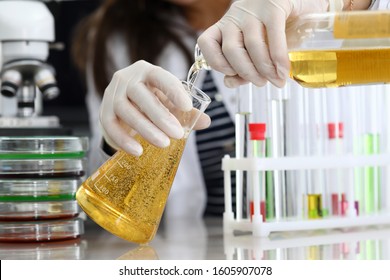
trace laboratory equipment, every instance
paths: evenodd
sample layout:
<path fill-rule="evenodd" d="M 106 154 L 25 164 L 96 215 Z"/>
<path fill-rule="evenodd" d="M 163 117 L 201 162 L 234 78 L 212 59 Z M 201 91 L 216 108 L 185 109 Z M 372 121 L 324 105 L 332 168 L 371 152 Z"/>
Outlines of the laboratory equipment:
<path fill-rule="evenodd" d="M 78 179 L 38 179 L 34 180 L 30 179 L 18 179 L 14 180 L 0 180 L 0 202 L 11 202 L 46 201 L 58 201 L 75 199 L 75 194 L 78 187 L 82 182 Z"/>
<path fill-rule="evenodd" d="M 43 101 L 56 98 L 59 93 L 55 76 L 55 69 L 46 62 L 54 41 L 54 18 L 44 3 L 40 1 L 6 0 L 0 2 L 0 171 L 0 240 L 4 242 L 47 241 L 75 238 L 83 234 L 83 220 L 74 218 L 81 213 L 75 198 L 76 189 L 86 174 L 86 159 L 89 140 L 85 137 L 70 137 L 72 130 L 61 126 L 57 116 L 43 116 Z"/>
<path fill-rule="evenodd" d="M 74 200 L 54 201 L 45 201 L 23 202 L 18 201 L 14 202 L 0 202 L 0 221 L 28 221 L 39 220 L 62 219 L 66 219 L 78 216 L 79 212 L 80 212 L 76 201 Z"/>
<path fill-rule="evenodd" d="M 386 25 L 390 20 L 390 11 L 350 11 L 344 12 L 305 15 L 288 25 L 286 30 L 291 68 L 290 77 L 285 88 L 280 91 L 278 98 L 276 89 L 268 88 L 268 92 L 274 92 L 275 97 L 269 98 L 267 128 L 270 133 L 266 143 L 267 157 L 261 159 L 253 157 L 231 158 L 227 154 L 221 163 L 225 174 L 225 197 L 224 232 L 228 234 L 251 231 L 254 236 L 267 236 L 272 232 L 287 232 L 294 231 L 360 227 L 390 224 L 389 199 L 390 178 L 389 173 L 390 158 L 388 147 L 389 135 L 388 126 L 383 123 L 383 116 L 389 113 L 387 94 L 389 89 L 386 85 L 390 80 L 390 33 Z M 274 193 L 273 200 L 275 211 L 274 220 L 267 217 L 265 221 L 235 217 L 231 205 L 231 174 L 237 172 L 271 172 L 276 175 L 266 184 Z M 252 113 L 259 109 L 254 107 Z M 286 99 L 280 94 L 285 93 Z"/>
<path fill-rule="evenodd" d="M 227 259 L 231 260 L 235 259 L 240 260 L 307 260 L 311 259 L 326 260 L 381 260 L 389 259 L 390 255 L 389 239 L 390 227 L 370 227 L 368 228 L 357 229 L 346 231 L 333 230 L 325 231 L 312 231 L 302 232 L 276 233 L 271 236 L 263 238 L 256 238 L 246 235 L 223 235 L 224 251 Z"/>
<path fill-rule="evenodd" d="M 3 135 L 23 135 L 35 133 L 51 135 L 69 135 L 69 131 L 61 127 L 57 116 L 42 116 L 42 101 L 56 98 L 60 94 L 56 82 L 54 68 L 46 62 L 48 57 L 50 44 L 54 41 L 54 18 L 44 3 L 38 1 L 6 0 L 0 2 L 0 125 Z"/>
<path fill-rule="evenodd" d="M 290 25 L 287 31 L 289 57 L 291 64 L 290 77 L 303 86 L 311 88 L 324 87 L 336 87 L 352 85 L 387 83 L 390 81 L 390 31 L 386 28 L 378 28 L 385 26 L 390 19 L 390 11 L 383 10 L 379 11 L 355 11 L 302 15 L 295 23 Z"/>
<path fill-rule="evenodd" d="M 243 85 L 237 88 L 237 109 L 235 115 L 235 158 L 247 158 L 249 155 L 249 147 L 248 143 L 250 138 L 249 135 L 249 124 L 250 118 L 252 111 L 252 84 Z M 250 216 L 249 210 L 245 209 L 246 208 L 245 197 L 249 195 L 248 190 L 248 186 L 250 179 L 247 173 L 238 169 L 236 172 L 236 207 L 235 211 L 237 219 L 243 218 L 245 211 Z"/>
<path fill-rule="evenodd" d="M 363 152 L 358 154 L 354 153 L 354 148 L 350 147 L 341 149 L 341 144 L 352 143 L 357 139 L 363 139 L 367 131 L 362 131 L 359 135 L 355 135 L 357 130 L 351 128 L 356 108 L 347 109 L 345 104 L 355 104 L 356 92 L 354 87 L 335 103 L 334 96 L 340 97 L 340 89 L 336 88 L 324 95 L 322 90 L 299 87 L 294 86 L 290 96 L 291 103 L 286 103 L 287 107 L 297 105 L 295 98 L 303 96 L 316 102 L 320 101 L 319 97 L 327 99 L 324 103 L 329 104 L 334 112 L 339 105 L 342 111 L 339 118 L 329 110 L 327 118 L 321 116 L 327 115 L 318 111 L 327 110 L 326 106 L 320 106 L 307 102 L 307 106 L 300 106 L 299 110 L 304 111 L 304 115 L 313 110 L 315 114 L 305 118 L 305 122 L 301 123 L 300 118 L 290 119 L 286 122 L 287 126 L 299 127 L 307 132 L 300 135 L 299 141 L 289 142 L 289 150 L 283 156 L 272 158 L 232 158 L 225 156 L 222 165 L 225 175 L 225 194 L 230 194 L 232 186 L 230 178 L 231 174 L 237 170 L 253 172 L 276 171 L 297 173 L 303 171 L 307 174 L 315 175 L 320 172 L 326 172 L 332 175 L 328 180 L 317 180 L 316 175 L 311 180 L 307 175 L 304 184 L 310 195 L 310 201 L 302 201 L 301 196 L 302 192 L 298 187 L 296 194 L 287 196 L 287 204 L 291 203 L 303 208 L 308 203 L 306 211 L 298 211 L 287 217 L 282 217 L 278 220 L 270 220 L 253 222 L 249 219 L 237 219 L 233 214 L 230 204 L 229 195 L 225 196 L 224 232 L 228 234 L 251 231 L 254 236 L 267 236 L 272 232 L 289 232 L 293 231 L 347 228 L 390 224 L 389 200 L 388 189 L 390 185 L 389 178 L 378 172 L 379 186 L 375 188 L 375 196 L 373 212 L 359 212 L 360 204 L 356 199 L 355 183 L 365 183 L 354 177 L 354 169 L 367 170 L 385 170 L 390 164 L 390 158 L 387 150 L 377 149 L 378 152 L 372 153 Z M 381 96 L 385 96 L 389 88 L 382 85 L 375 85 L 373 89 L 365 89 L 374 106 L 366 100 L 364 104 L 370 104 L 370 110 L 359 110 L 362 119 L 368 120 L 369 116 L 372 112 L 385 114 L 389 109 L 379 102 Z M 329 205 L 320 202 L 319 194 L 329 200 L 334 192 L 338 192 L 338 198 L 332 215 L 323 215 L 323 205 Z M 314 144 L 311 151 L 302 151 L 300 146 L 302 142 Z M 286 141 L 300 133 L 296 131 L 287 133 Z M 287 189 L 291 188 L 291 181 L 286 180 Z M 374 118 L 375 126 L 379 127 L 378 118 Z M 372 179 L 372 176 L 362 176 L 363 180 Z M 387 140 L 388 130 L 382 134 Z M 324 133 L 325 128 L 329 129 L 328 133 Z M 290 131 L 290 127 L 286 127 L 286 131 Z M 318 119 L 321 125 L 316 125 Z M 313 212 L 309 213 L 310 208 Z"/>
<path fill-rule="evenodd" d="M 0 137 L 0 159 L 61 159 L 82 158 L 86 156 L 86 152 L 89 147 L 88 137 L 58 136 L 15 136 L 13 137 Z"/>
<path fill-rule="evenodd" d="M 88 139 L 84 137 L 58 136 L 12 136 L 7 137 L 0 137 L 0 241 L 5 242 L 46 241 L 75 238 L 83 233 L 83 220 L 74 220 L 81 212 L 75 197 L 76 191 L 80 183 L 84 179 L 86 164 L 86 156 L 88 148 Z"/>
<path fill-rule="evenodd" d="M 342 201 L 343 193 L 341 188 L 344 184 L 343 175 L 341 170 L 328 170 L 328 183 L 331 188 L 331 211 L 332 215 L 341 215 L 342 211 Z M 328 150 L 329 154 L 333 155 L 342 154 L 343 127 L 343 122 L 336 123 L 330 122 L 332 123 L 328 123 Z"/>
<path fill-rule="evenodd" d="M 253 179 L 252 180 L 253 188 L 252 186 L 253 193 L 250 200 L 250 219 L 255 214 L 261 214 L 263 222 L 266 220 L 266 193 L 265 176 L 265 172 L 258 172 L 254 171 L 256 172 L 252 172 Z M 249 123 L 250 140 L 252 145 L 252 156 L 255 158 L 261 158 L 265 157 L 265 139 L 266 123 Z M 256 205 L 253 201 L 260 202 L 260 207 L 257 202 Z"/>
<path fill-rule="evenodd" d="M 25 242 L 48 241 L 55 241 L 79 238 L 84 232 L 84 227 L 82 219 L 78 218 L 73 219 L 68 219 L 48 221 L 40 221 L 28 222 L 30 221 L 0 223 L 0 242 Z"/>
<path fill-rule="evenodd" d="M 2 179 L 41 178 L 79 178 L 85 175 L 86 165 L 86 160 L 83 158 L 74 159 L 45 159 L 41 160 L 29 159 L 7 160 L 0 160 L 0 178 Z"/>
<path fill-rule="evenodd" d="M 79 260 L 85 258 L 85 252 L 87 248 L 87 241 L 77 238 L 75 239 L 63 240 L 47 242 L 38 242 L 8 243 L 4 243 L 0 244 L 0 260 L 51 260 L 55 259 L 62 260 Z"/>
<path fill-rule="evenodd" d="M 303 89 L 303 99 L 305 115 L 306 131 L 307 142 L 306 149 L 306 156 L 316 155 L 319 156 L 324 155 L 325 143 L 325 126 L 324 111 L 322 96 L 323 91 L 316 89 L 315 90 Z M 307 201 L 307 217 L 310 219 L 316 219 L 324 217 L 328 215 L 328 209 L 325 203 L 327 195 L 324 193 L 325 189 L 325 175 L 323 170 L 314 170 L 307 173 L 308 180 L 306 197 Z"/>
<path fill-rule="evenodd" d="M 76 194 L 76 199 L 86 214 L 98 224 L 110 232 L 128 241 L 144 244 L 152 240 L 158 228 L 168 195 L 186 143 L 187 138 L 198 118 L 210 102 L 210 98 L 200 90 L 193 86 L 183 82 L 185 88 L 193 102 L 194 109 L 188 112 L 177 110 L 170 102 L 167 107 L 181 123 L 185 133 L 183 139 L 171 139 L 170 145 L 166 148 L 159 148 L 150 144 L 138 135 L 136 137 L 143 147 L 143 154 L 138 157 L 127 154 L 123 151 L 119 151 L 115 154 L 81 185 Z"/>
<path fill-rule="evenodd" d="M 271 136 L 270 147 L 272 157 L 283 157 L 285 154 L 286 142 L 286 130 L 285 126 L 286 118 L 286 105 L 290 97 L 290 92 L 288 84 L 282 89 L 276 87 L 269 83 L 266 86 L 266 87 L 270 110 L 270 126 Z M 274 203 L 275 219 L 278 220 L 288 216 L 287 194 L 286 183 L 286 172 L 282 171 L 273 171 L 272 178 L 274 189 Z"/>

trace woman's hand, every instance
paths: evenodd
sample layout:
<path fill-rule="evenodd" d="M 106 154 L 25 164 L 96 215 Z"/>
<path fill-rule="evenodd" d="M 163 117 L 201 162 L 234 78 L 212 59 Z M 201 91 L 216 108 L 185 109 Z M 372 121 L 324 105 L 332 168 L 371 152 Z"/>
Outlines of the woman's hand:
<path fill-rule="evenodd" d="M 228 11 L 219 22 L 207 29 L 198 39 L 198 44 L 207 62 L 212 68 L 225 74 L 225 84 L 229 87 L 236 87 L 247 82 L 251 82 L 257 86 L 262 86 L 268 81 L 272 82 L 275 86 L 282 87 L 289 75 L 289 63 L 286 39 L 286 23 L 304 13 L 328 11 L 329 0 L 241 0 L 233 3 Z"/>
<path fill-rule="evenodd" d="M 142 154 L 142 146 L 133 138 L 138 132 L 145 140 L 158 147 L 167 147 L 170 143 L 170 138 L 179 139 L 183 137 L 184 133 L 183 129 L 180 123 L 166 106 L 168 103 L 176 109 L 183 111 L 190 111 L 192 108 L 192 103 L 181 82 L 175 76 L 161 68 L 148 63 L 144 61 L 138 61 L 130 66 L 116 72 L 105 91 L 100 110 L 100 121 L 104 138 L 109 145 L 116 149 L 121 149 L 131 154 L 138 156 Z M 210 119 L 207 115 L 202 114 L 193 129 L 202 129 L 208 127 L 210 123 Z"/>

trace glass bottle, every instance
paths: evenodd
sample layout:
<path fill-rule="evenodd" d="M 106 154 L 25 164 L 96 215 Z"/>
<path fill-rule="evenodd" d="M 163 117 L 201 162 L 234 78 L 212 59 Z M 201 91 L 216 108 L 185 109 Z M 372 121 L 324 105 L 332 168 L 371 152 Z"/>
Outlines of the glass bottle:
<path fill-rule="evenodd" d="M 303 86 L 308 88 L 331 87 L 336 87 L 352 85 L 388 83 L 390 79 L 390 29 L 386 28 L 390 19 L 390 11 L 348 11 L 332 13 L 312 14 L 304 15 L 286 29 L 289 52 L 289 57 L 291 65 L 290 77 Z"/>

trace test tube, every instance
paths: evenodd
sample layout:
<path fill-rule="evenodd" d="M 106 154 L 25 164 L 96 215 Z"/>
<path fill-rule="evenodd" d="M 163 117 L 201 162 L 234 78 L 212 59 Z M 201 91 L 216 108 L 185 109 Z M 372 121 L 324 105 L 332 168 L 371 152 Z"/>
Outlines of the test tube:
<path fill-rule="evenodd" d="M 250 140 L 253 141 L 258 142 L 258 143 L 252 143 L 249 147 L 250 152 L 248 152 L 251 156 L 256 156 L 255 148 L 256 144 L 261 147 L 262 144 L 264 145 L 263 152 L 263 157 L 266 157 L 266 133 L 269 133 L 266 129 L 268 118 L 267 93 L 264 87 L 259 88 L 254 86 L 252 88 L 252 112 L 249 117 L 250 124 L 256 124 L 254 127 L 255 131 L 253 132 L 250 131 L 250 136 L 261 133 L 264 139 L 260 141 L 264 142 L 259 144 L 260 140 Z M 270 171 L 265 171 L 261 174 L 263 177 L 263 185 L 260 187 L 264 189 L 264 193 L 262 195 L 262 199 L 265 200 L 265 205 L 266 209 L 264 209 L 265 216 L 263 217 L 264 219 L 269 217 L 272 218 L 273 212 L 273 187 L 271 183 L 271 189 L 267 189 L 266 192 L 267 176 Z M 249 206 L 253 198 L 253 193 L 251 187 L 247 194 L 250 195 L 248 202 Z M 272 199 L 267 199 L 267 195 L 272 197 Z M 271 208 L 272 212 L 268 213 Z M 272 192 L 268 193 L 269 190 L 271 190 Z M 248 214 L 250 217 L 251 215 L 249 212 Z M 264 133 L 260 132 L 264 130 Z M 264 125 L 264 128 L 261 127 Z M 255 132 L 258 131 L 258 133 Z"/>
<path fill-rule="evenodd" d="M 343 108 L 341 111 L 342 126 L 339 139 L 342 143 L 342 152 L 345 154 L 353 154 L 360 153 L 360 151 L 355 151 L 361 144 L 361 134 L 360 132 L 362 121 L 365 117 L 362 113 L 362 108 L 359 107 L 359 97 L 360 91 L 364 87 L 361 86 L 357 87 L 341 88 L 340 91 L 341 108 Z M 360 170 L 352 167 L 350 168 L 346 168 L 342 170 L 342 187 L 343 187 L 341 196 L 340 215 L 354 216 L 359 215 L 359 197 L 361 194 L 361 188 L 358 176 L 360 176 Z"/>
<path fill-rule="evenodd" d="M 330 196 L 331 194 L 331 206 L 332 212 L 331 210 L 332 215 L 340 215 L 341 213 L 342 199 L 343 195 L 341 193 L 342 185 L 341 170 L 337 169 L 338 170 L 330 170 L 328 176 L 328 181 L 331 191 Z M 336 123 L 330 122 L 332 123 L 328 123 L 328 151 L 330 155 L 340 155 L 342 150 L 343 128 L 343 123 L 341 122 Z"/>
<path fill-rule="evenodd" d="M 326 89 L 327 99 L 328 97 L 327 108 L 328 115 L 327 132 L 327 151 L 329 155 L 341 155 L 343 151 L 343 137 L 344 125 L 341 121 L 340 112 L 340 89 Z M 327 182 L 328 188 L 330 193 L 327 194 L 328 198 L 330 198 L 330 212 L 333 216 L 337 216 L 341 215 L 341 203 L 343 184 L 343 175 L 341 169 L 329 169 L 327 172 Z"/>
<path fill-rule="evenodd" d="M 273 171 L 266 171 L 266 217 L 269 221 L 275 218 L 275 191 L 274 186 Z M 266 133 L 266 157 L 272 157 L 272 148 L 271 135 L 270 137 L 268 130 Z"/>
<path fill-rule="evenodd" d="M 385 111 L 384 118 L 388 121 L 384 122 L 384 130 L 386 134 L 386 136 L 384 146 L 384 153 L 390 153 L 390 120 L 390 106 L 390 102 L 389 89 L 390 91 L 389 85 L 387 85 L 382 88 L 384 99 Z M 382 202 L 383 210 L 386 212 L 390 212 L 390 166 L 386 166 L 385 168 L 384 166 L 385 184 L 382 186 L 386 186 L 382 189 L 383 196 L 382 194 L 383 199 Z"/>
<path fill-rule="evenodd" d="M 289 85 L 291 93 L 291 97 L 289 101 L 286 105 L 286 141 L 286 154 L 289 156 L 304 156 L 308 140 L 306 136 L 305 122 L 304 89 L 299 84 L 294 81 L 290 80 Z M 292 216 L 300 218 L 305 218 L 307 214 L 305 200 L 306 202 L 307 175 L 305 170 L 300 169 L 298 170 L 290 171 L 286 174 L 288 194 L 287 196 L 289 216 Z"/>
<path fill-rule="evenodd" d="M 249 135 L 248 130 L 249 118 L 252 111 L 252 84 L 250 83 L 247 85 L 239 86 L 237 94 L 238 99 L 237 106 L 237 111 L 235 115 L 235 130 L 236 144 L 235 148 L 236 158 L 239 159 L 248 157 L 248 149 Z M 246 200 L 245 195 L 248 188 L 246 186 L 248 182 L 246 175 L 243 170 L 236 170 L 236 220 L 239 221 L 243 218 L 243 214 L 246 209 L 243 206 L 247 204 L 242 203 Z"/>
<path fill-rule="evenodd" d="M 366 127 L 364 136 L 363 141 L 363 153 L 368 155 L 377 154 L 380 152 L 379 144 L 380 139 L 378 123 L 379 119 L 377 114 L 379 110 L 378 101 L 379 98 L 377 92 L 375 91 L 375 87 L 369 86 L 371 87 L 364 87 L 365 90 L 364 95 L 365 103 L 368 108 L 366 116 Z M 379 201 L 380 184 L 379 180 L 380 176 L 379 171 L 379 167 L 376 166 L 364 167 L 364 199 L 365 210 L 367 214 L 371 214 L 379 210 L 379 206 L 380 200 Z"/>
<path fill-rule="evenodd" d="M 271 109 L 270 111 L 271 115 L 271 137 L 272 157 L 283 157 L 285 154 L 285 106 L 290 97 L 290 91 L 288 82 L 285 87 L 281 89 L 276 87 L 269 83 L 267 85 L 267 91 Z M 283 170 L 277 170 L 273 172 L 274 194 L 275 218 L 277 221 L 287 217 L 287 195 L 285 171 Z"/>
<path fill-rule="evenodd" d="M 309 117 L 308 121 L 309 135 L 309 147 L 310 151 L 309 154 L 318 156 L 323 155 L 324 151 L 325 125 L 324 117 L 322 113 L 323 108 L 321 96 L 322 90 L 314 89 L 309 89 L 307 98 L 309 102 Z M 311 178 L 308 196 L 308 217 L 311 219 L 316 219 L 327 215 L 327 210 L 324 211 L 323 205 L 324 187 L 325 180 L 324 175 L 324 170 L 319 169 L 311 171 Z"/>
<path fill-rule="evenodd" d="M 319 124 L 319 118 L 317 114 L 320 110 L 318 107 L 316 100 L 317 98 L 316 94 L 314 90 L 305 88 L 303 91 L 303 99 L 305 115 L 306 132 L 306 136 L 307 142 L 305 154 L 308 156 L 312 156 L 321 153 L 321 148 L 319 144 L 319 131 L 320 133 Z M 320 170 L 316 170 L 312 171 L 307 171 L 307 175 L 308 181 L 305 199 L 304 202 L 306 205 L 306 213 L 307 218 L 312 219 L 316 219 L 321 217 L 322 201 L 322 196 L 319 190 L 321 186 L 320 177 Z"/>
<path fill-rule="evenodd" d="M 376 85 L 375 90 L 378 97 L 377 100 L 377 108 L 376 112 L 377 116 L 377 125 L 380 132 L 379 143 L 380 148 L 378 152 L 382 154 L 387 152 L 387 148 L 388 134 L 387 127 L 388 119 L 385 117 L 387 113 L 388 109 L 386 105 L 386 96 L 387 94 L 385 90 L 388 85 Z M 387 182 L 386 166 L 379 167 L 380 172 L 379 177 L 378 201 L 378 205 L 377 211 L 382 212 L 387 207 L 386 202 L 386 194 L 388 189 L 387 185 L 388 181 Z"/>
<path fill-rule="evenodd" d="M 355 155 L 363 155 L 363 131 L 366 114 L 365 115 L 366 107 L 361 98 L 363 86 L 358 87 L 352 87 L 347 90 L 345 88 L 345 103 L 344 101 L 345 108 L 349 110 L 348 118 L 344 120 L 348 122 L 345 128 L 347 136 L 345 140 L 346 142 L 345 148 L 347 153 Z M 356 167 L 349 170 L 354 174 L 349 176 L 351 179 L 349 183 L 351 188 L 350 194 L 353 190 L 354 196 L 350 198 L 355 200 L 354 205 L 356 209 L 356 214 L 360 214 L 365 212 L 364 207 L 364 176 L 362 167 Z M 346 206 L 344 201 L 343 205 Z"/>
<path fill-rule="evenodd" d="M 266 221 L 266 204 L 265 200 L 266 196 L 265 185 L 265 180 L 264 171 L 253 171 L 253 198 L 250 202 L 250 215 L 251 219 L 256 212 L 256 215 L 261 214 L 263 223 Z M 252 156 L 255 158 L 265 158 L 265 139 L 266 123 L 249 123 L 250 140 L 252 145 Z"/>

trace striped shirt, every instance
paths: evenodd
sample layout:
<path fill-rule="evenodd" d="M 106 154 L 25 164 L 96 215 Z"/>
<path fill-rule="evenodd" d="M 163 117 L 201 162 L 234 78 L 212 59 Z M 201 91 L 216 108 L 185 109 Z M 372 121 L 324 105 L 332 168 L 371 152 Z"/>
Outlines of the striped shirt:
<path fill-rule="evenodd" d="M 211 102 L 205 113 L 209 115 L 211 119 L 211 124 L 207 129 L 196 131 L 196 139 L 198 151 L 207 192 L 207 202 L 204 216 L 222 216 L 224 209 L 224 175 L 221 168 L 222 158 L 227 154 L 234 158 L 235 146 L 235 126 L 223 103 L 217 98 L 219 94 L 210 72 L 208 71 L 201 89 L 211 98 Z M 235 183 L 234 171 L 232 174 L 232 185 L 236 184 Z M 232 187 L 233 197 L 235 191 Z"/>

